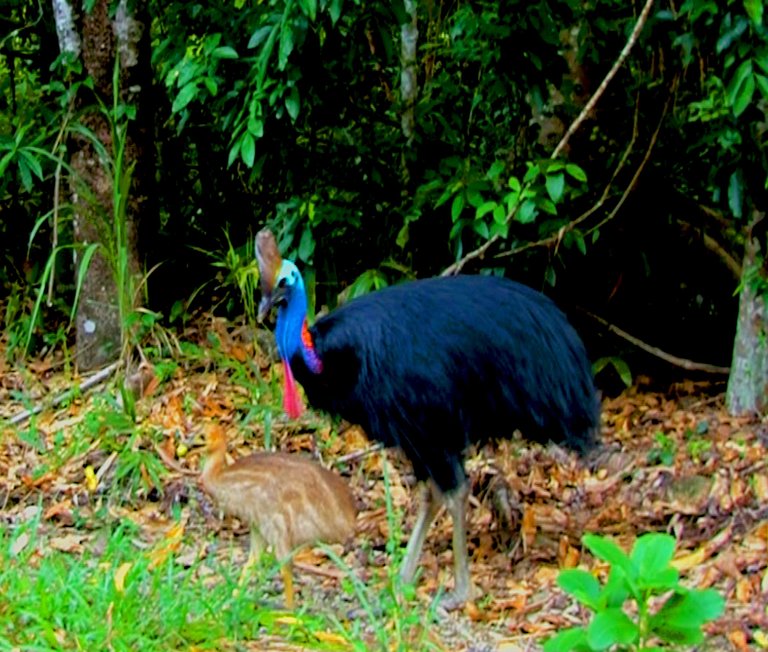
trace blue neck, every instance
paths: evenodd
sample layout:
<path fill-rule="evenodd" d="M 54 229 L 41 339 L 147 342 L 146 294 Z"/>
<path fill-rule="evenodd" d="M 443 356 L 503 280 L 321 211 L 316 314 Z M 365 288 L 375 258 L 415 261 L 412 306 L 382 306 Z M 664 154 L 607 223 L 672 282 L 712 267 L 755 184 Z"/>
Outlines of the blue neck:
<path fill-rule="evenodd" d="M 287 304 L 282 306 L 278 309 L 275 333 L 278 351 L 282 359 L 289 361 L 301 347 L 302 343 L 301 336 L 302 329 L 306 316 L 306 293 L 302 282 L 300 281 L 292 287 L 287 295 Z"/>

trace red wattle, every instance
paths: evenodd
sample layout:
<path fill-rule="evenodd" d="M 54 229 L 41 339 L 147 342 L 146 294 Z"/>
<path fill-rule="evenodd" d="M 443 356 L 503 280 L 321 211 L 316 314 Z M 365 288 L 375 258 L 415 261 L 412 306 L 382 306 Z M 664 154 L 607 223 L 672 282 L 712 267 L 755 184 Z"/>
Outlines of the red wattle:
<path fill-rule="evenodd" d="M 287 415 L 292 419 L 296 419 L 301 416 L 303 410 L 303 406 L 291 368 L 287 360 L 283 360 L 284 373 L 283 394 L 283 408 Z"/>

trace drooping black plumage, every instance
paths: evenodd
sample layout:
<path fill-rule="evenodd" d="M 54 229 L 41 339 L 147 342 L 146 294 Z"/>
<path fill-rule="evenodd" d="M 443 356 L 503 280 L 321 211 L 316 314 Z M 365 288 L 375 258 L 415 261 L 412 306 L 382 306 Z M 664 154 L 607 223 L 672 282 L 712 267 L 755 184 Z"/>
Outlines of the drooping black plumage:
<path fill-rule="evenodd" d="M 551 438 L 581 452 L 590 446 L 597 422 L 597 406 L 591 372 L 582 343 L 561 312 L 547 297 L 519 284 L 499 278 L 475 276 L 428 279 L 391 287 L 352 301 L 317 321 L 309 330 L 324 371 L 318 375 L 309 370 L 300 351 L 289 362 L 311 405 L 361 425 L 370 438 L 402 448 L 420 480 L 433 479 L 443 493 L 457 488 L 464 479 L 463 453 L 471 443 L 511 435 L 517 427 L 529 439 L 544 441 Z"/>
<path fill-rule="evenodd" d="M 453 607 L 471 597 L 472 590 L 466 554 L 465 501 L 468 490 L 464 468 L 464 452 L 471 443 L 509 436 L 518 428 L 526 438 L 541 441 L 552 439 L 580 452 L 590 448 L 599 424 L 599 406 L 586 353 L 580 338 L 551 300 L 521 284 L 493 277 L 463 276 L 416 281 L 388 288 L 349 302 L 308 327 L 306 321 L 306 294 L 297 266 L 280 258 L 272 234 L 262 231 L 256 239 L 262 279 L 262 312 L 277 304 L 276 340 L 286 371 L 286 396 L 296 392 L 292 385 L 294 374 L 313 406 L 361 425 L 370 438 L 402 449 L 413 465 L 416 476 L 427 484 L 401 572 L 406 581 L 413 578 L 427 530 L 442 503 L 446 504 L 454 520 L 455 591 L 449 602 Z M 295 399 L 286 399 L 287 412 L 296 412 Z"/>

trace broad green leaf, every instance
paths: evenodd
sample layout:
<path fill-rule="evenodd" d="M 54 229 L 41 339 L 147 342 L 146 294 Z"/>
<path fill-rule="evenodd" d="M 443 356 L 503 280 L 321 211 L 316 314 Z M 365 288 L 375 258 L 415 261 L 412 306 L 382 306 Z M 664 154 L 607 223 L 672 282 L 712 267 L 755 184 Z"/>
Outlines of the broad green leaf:
<path fill-rule="evenodd" d="M 502 225 L 506 224 L 507 218 L 507 212 L 503 205 L 497 205 L 494 209 L 493 213 L 493 217 L 495 224 Z"/>
<path fill-rule="evenodd" d="M 508 185 L 511 190 L 517 193 L 519 193 L 522 187 L 520 181 L 515 177 L 513 176 L 509 178 Z"/>
<path fill-rule="evenodd" d="M 235 59 L 239 58 L 237 51 L 233 48 L 229 46 L 220 46 L 215 49 L 212 54 L 212 58 L 217 59 Z"/>
<path fill-rule="evenodd" d="M 574 229 L 571 234 L 578 250 L 584 255 L 586 255 L 587 251 L 586 243 L 582 233 L 579 229 Z"/>
<path fill-rule="evenodd" d="M 497 179 L 505 169 L 505 164 L 500 161 L 494 161 L 494 162 L 489 169 L 486 174 L 486 178 L 493 180 Z"/>
<path fill-rule="evenodd" d="M 571 177 L 580 182 L 587 182 L 587 176 L 583 169 L 579 166 L 575 164 L 570 163 L 565 166 L 566 171 Z"/>
<path fill-rule="evenodd" d="M 637 579 L 637 585 L 639 590 L 653 590 L 657 592 L 661 591 L 674 589 L 679 583 L 679 572 L 674 568 L 670 567 L 653 574 L 647 574 L 639 573 Z"/>
<path fill-rule="evenodd" d="M 555 203 L 547 197 L 540 197 L 537 203 L 538 207 L 547 213 L 551 215 L 557 215 L 557 209 Z"/>
<path fill-rule="evenodd" d="M 654 577 L 667 570 L 674 555 L 676 540 L 671 535 L 658 533 L 649 533 L 641 536 L 636 540 L 629 558 L 637 570 L 638 581 L 644 578 Z M 673 585 L 666 588 L 673 588 Z"/>
<path fill-rule="evenodd" d="M 764 9 L 763 4 L 763 0 L 744 0 L 744 6 L 747 13 L 756 28 L 762 28 L 763 24 L 763 13 Z"/>
<path fill-rule="evenodd" d="M 465 204 L 465 198 L 463 193 L 458 193 L 454 198 L 451 208 L 451 214 L 453 222 L 456 222 L 459 218 L 464 208 Z"/>
<path fill-rule="evenodd" d="M 294 48 L 295 43 L 292 25 L 289 22 L 283 25 L 280 36 L 278 59 L 278 67 L 280 71 L 285 70 L 288 60 Z"/>
<path fill-rule="evenodd" d="M 576 627 L 561 631 L 544 643 L 543 648 L 544 652 L 576 652 L 589 651 L 590 649 L 587 643 L 586 630 L 582 627 Z"/>
<path fill-rule="evenodd" d="M 237 158 L 240 153 L 242 139 L 238 138 L 234 143 L 230 149 L 228 156 L 228 168 L 232 165 Z"/>
<path fill-rule="evenodd" d="M 0 177 L 4 174 L 6 169 L 13 158 L 15 153 L 14 151 L 9 151 L 3 157 L 0 161 Z"/>
<path fill-rule="evenodd" d="M 768 100 L 768 79 L 765 75 L 759 74 L 755 74 L 754 77 L 757 87 L 762 95 L 763 99 Z"/>
<path fill-rule="evenodd" d="M 495 221 L 490 225 L 490 235 L 493 237 L 499 237 L 505 239 L 508 237 L 509 231 L 509 225 L 506 221 L 501 224 Z"/>
<path fill-rule="evenodd" d="M 530 199 L 526 199 L 520 206 L 515 215 L 515 220 L 523 224 L 527 224 L 534 221 L 538 213 L 535 202 Z"/>
<path fill-rule="evenodd" d="M 212 96 L 216 96 L 218 91 L 218 85 L 215 79 L 209 76 L 201 77 L 202 82 L 206 88 Z"/>
<path fill-rule="evenodd" d="M 483 196 L 479 190 L 475 187 L 468 187 L 466 195 L 467 195 L 467 200 L 470 205 L 478 209 L 484 202 Z"/>
<path fill-rule="evenodd" d="M 629 558 L 623 550 L 612 541 L 606 538 L 591 534 L 586 534 L 583 538 L 584 545 L 597 557 L 622 570 L 630 580 L 634 577 L 634 569 Z"/>
<path fill-rule="evenodd" d="M 728 85 L 727 92 L 728 99 L 734 114 L 737 118 L 748 107 L 751 102 L 755 87 L 755 82 L 753 76 L 752 61 L 748 58 L 738 67 L 733 77 Z"/>
<path fill-rule="evenodd" d="M 562 199 L 565 186 L 565 181 L 564 174 L 561 172 L 556 174 L 548 174 L 545 179 L 545 184 L 547 192 L 552 201 L 556 204 Z"/>
<path fill-rule="evenodd" d="M 24 149 L 19 151 L 20 158 L 22 156 L 27 163 L 30 169 L 38 179 L 43 180 L 43 171 L 40 162 L 37 157 L 32 154 L 28 151 Z"/>
<path fill-rule="evenodd" d="M 195 99 L 198 93 L 198 88 L 196 82 L 192 81 L 183 86 L 174 100 L 172 107 L 172 112 L 177 113 L 183 109 L 194 99 Z"/>
<path fill-rule="evenodd" d="M 612 363 L 622 382 L 627 388 L 631 387 L 633 380 L 633 376 L 629 366 L 622 358 L 613 357 Z M 622 599 L 626 599 L 626 595 L 625 597 Z"/>
<path fill-rule="evenodd" d="M 545 281 L 553 288 L 556 284 L 556 273 L 555 269 L 552 265 L 548 265 L 545 271 Z"/>
<path fill-rule="evenodd" d="M 614 608 L 597 613 L 587 628 L 587 643 L 595 650 L 603 650 L 615 645 L 629 645 L 635 642 L 639 635 L 639 628 L 620 608 Z"/>
<path fill-rule="evenodd" d="M 253 136 L 250 132 L 246 131 L 241 138 L 240 153 L 243 161 L 250 169 L 253 165 L 255 156 L 255 141 Z"/>
<path fill-rule="evenodd" d="M 528 168 L 525 175 L 524 174 L 523 183 L 526 184 L 530 183 L 537 178 L 541 171 L 538 165 L 533 163 L 528 162 Z"/>
<path fill-rule="evenodd" d="M 26 191 L 31 191 L 33 187 L 33 182 L 31 172 L 29 167 L 25 159 L 20 156 L 17 161 L 17 166 L 21 177 L 22 183 Z"/>
<path fill-rule="evenodd" d="M 273 25 L 268 25 L 256 29 L 251 36 L 247 46 L 248 49 L 252 49 L 257 47 L 263 43 L 269 36 L 274 29 L 278 28 Z"/>
<path fill-rule="evenodd" d="M 742 207 L 743 205 L 743 188 L 740 174 L 737 172 L 733 172 L 729 178 L 728 193 L 728 201 L 729 207 L 733 215 L 739 220 L 743 215 Z"/>
<path fill-rule="evenodd" d="M 483 221 L 473 221 L 473 230 L 484 239 L 488 239 L 490 236 L 489 228 L 487 223 Z"/>
<path fill-rule="evenodd" d="M 201 76 L 204 72 L 204 67 L 201 63 L 184 58 L 176 68 L 178 75 L 176 82 L 177 87 L 181 88 L 197 77 Z"/>
<path fill-rule="evenodd" d="M 303 231 L 298 250 L 299 258 L 306 263 L 310 262 L 315 249 L 315 242 L 311 230 L 306 227 Z"/>
<path fill-rule="evenodd" d="M 651 629 L 654 635 L 666 642 L 678 645 L 692 646 L 700 643 L 705 639 L 700 627 L 692 628 L 683 628 L 669 627 L 664 623 Z"/>
<path fill-rule="evenodd" d="M 682 628 L 680 629 L 698 628 L 704 623 L 720 616 L 724 608 L 724 601 L 721 595 L 712 589 L 705 590 L 688 590 L 683 593 L 675 593 L 650 620 L 651 627 Z"/>
<path fill-rule="evenodd" d="M 465 219 L 461 219 L 456 221 L 452 227 L 449 235 L 449 239 L 453 240 L 458 237 L 469 222 L 469 221 Z"/>
<path fill-rule="evenodd" d="M 295 121 L 299 114 L 300 108 L 300 101 L 299 92 L 297 88 L 293 86 L 285 100 L 285 106 L 292 121 Z"/>
<path fill-rule="evenodd" d="M 597 609 L 601 591 L 601 587 L 599 583 L 590 573 L 580 569 L 565 569 L 560 572 L 557 578 L 558 585 L 565 591 L 587 606 L 593 609 Z"/>
<path fill-rule="evenodd" d="M 336 24 L 340 17 L 342 10 L 343 0 L 331 0 L 329 8 L 329 13 L 331 17 L 332 24 Z"/>
<path fill-rule="evenodd" d="M 252 135 L 254 139 L 260 139 L 263 135 L 263 121 L 253 116 L 250 116 L 247 122 L 247 131 Z"/>
<path fill-rule="evenodd" d="M 317 12 L 317 0 L 299 0 L 299 4 L 301 8 L 303 14 L 313 22 L 315 21 Z"/>
<path fill-rule="evenodd" d="M 487 214 L 491 212 L 497 207 L 497 203 L 494 201 L 487 201 L 480 205 L 476 210 L 475 219 L 480 219 Z"/>

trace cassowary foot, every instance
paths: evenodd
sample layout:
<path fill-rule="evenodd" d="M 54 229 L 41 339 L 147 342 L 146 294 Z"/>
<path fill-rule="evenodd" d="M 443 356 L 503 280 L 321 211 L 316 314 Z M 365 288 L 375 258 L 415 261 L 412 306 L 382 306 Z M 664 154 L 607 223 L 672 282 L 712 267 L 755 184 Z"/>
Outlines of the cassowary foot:
<path fill-rule="evenodd" d="M 474 586 L 470 586 L 467 590 L 455 590 L 444 594 L 440 600 L 439 607 L 445 611 L 454 611 L 464 607 L 467 602 L 472 602 L 477 599 L 483 594 Z"/>

